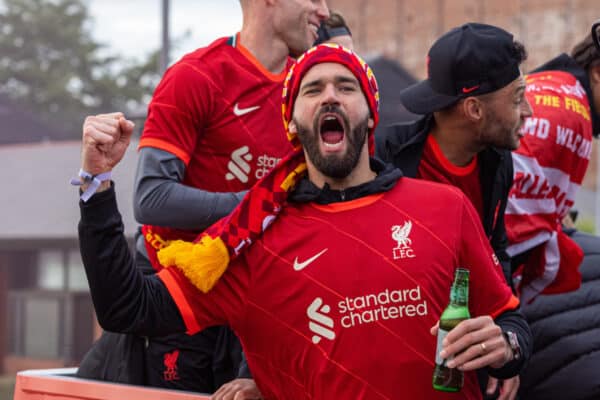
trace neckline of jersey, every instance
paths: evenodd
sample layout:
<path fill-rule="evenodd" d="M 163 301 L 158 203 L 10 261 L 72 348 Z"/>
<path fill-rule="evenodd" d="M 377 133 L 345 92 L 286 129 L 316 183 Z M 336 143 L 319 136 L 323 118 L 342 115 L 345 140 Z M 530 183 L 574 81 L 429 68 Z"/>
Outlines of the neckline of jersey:
<path fill-rule="evenodd" d="M 353 200 L 348 201 L 325 204 L 310 203 L 311 206 L 316 209 L 325 212 L 334 213 L 352 210 L 355 209 L 371 205 L 383 197 L 384 193 L 376 193 L 370 195 Z"/>
<path fill-rule="evenodd" d="M 441 149 L 437 141 L 434 136 L 430 133 L 428 136 L 427 141 L 431 148 L 435 157 L 438 161 L 442 167 L 450 173 L 457 176 L 466 176 L 473 172 L 477 168 L 478 158 L 476 154 L 470 163 L 463 167 L 455 165 L 446 158 Z"/>
<path fill-rule="evenodd" d="M 229 42 L 233 48 L 237 49 L 247 60 L 251 63 L 264 75 L 269 79 L 275 82 L 283 82 L 288 72 L 288 67 L 284 68 L 282 72 L 278 74 L 275 74 L 266 69 L 260 62 L 246 47 L 241 44 L 239 36 L 241 36 L 239 32 L 232 36 Z"/>

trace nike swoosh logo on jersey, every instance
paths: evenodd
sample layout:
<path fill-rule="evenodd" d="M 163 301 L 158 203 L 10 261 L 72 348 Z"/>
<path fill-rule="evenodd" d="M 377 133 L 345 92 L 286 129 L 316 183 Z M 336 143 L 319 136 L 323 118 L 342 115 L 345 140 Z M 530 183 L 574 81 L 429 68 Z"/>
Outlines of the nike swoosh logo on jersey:
<path fill-rule="evenodd" d="M 305 268 L 328 250 L 327 248 L 310 258 L 302 262 L 298 262 L 298 257 L 295 258 L 293 267 L 295 271 L 300 271 L 304 269 Z"/>
<path fill-rule="evenodd" d="M 238 116 L 239 117 L 259 109 L 260 107 L 261 106 L 256 106 L 245 108 L 239 108 L 239 103 L 236 103 L 233 110 L 234 115 Z"/>

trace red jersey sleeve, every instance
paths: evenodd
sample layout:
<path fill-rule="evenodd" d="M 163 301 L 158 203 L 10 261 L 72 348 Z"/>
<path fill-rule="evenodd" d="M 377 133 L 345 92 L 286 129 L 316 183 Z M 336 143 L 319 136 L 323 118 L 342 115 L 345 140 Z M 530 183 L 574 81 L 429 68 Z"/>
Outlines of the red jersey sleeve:
<path fill-rule="evenodd" d="M 479 217 L 470 201 L 463 194 L 463 211 L 461 221 L 459 253 L 459 266 L 464 267 L 470 270 L 469 292 L 469 308 L 473 316 L 490 315 L 495 318 L 504 311 L 516 309 L 520 302 L 512 293 L 504 278 L 500 264 L 484 233 Z"/>
<path fill-rule="evenodd" d="M 168 70 L 156 89 L 148 110 L 148 115 L 140 141 L 139 148 L 152 147 L 167 151 L 177 156 L 187 165 L 195 148 L 199 135 L 209 119 L 211 112 L 210 100 L 213 95 L 211 91 L 212 84 L 208 75 L 197 66 L 189 63 L 184 59 Z"/>
<path fill-rule="evenodd" d="M 188 334 L 193 334 L 210 326 L 219 325 L 228 325 L 234 328 L 243 321 L 249 284 L 249 271 L 246 265 L 244 257 L 240 257 L 232 261 L 225 273 L 211 291 L 207 294 L 203 293 L 192 284 L 178 268 L 174 267 L 164 268 L 157 274 L 165 285 L 176 304 L 185 322 Z"/>

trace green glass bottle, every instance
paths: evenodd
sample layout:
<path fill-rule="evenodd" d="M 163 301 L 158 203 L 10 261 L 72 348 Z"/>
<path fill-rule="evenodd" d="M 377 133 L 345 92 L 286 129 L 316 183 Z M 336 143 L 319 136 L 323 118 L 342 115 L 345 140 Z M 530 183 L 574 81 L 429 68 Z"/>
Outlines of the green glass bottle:
<path fill-rule="evenodd" d="M 464 376 L 463 372 L 455 368 L 449 368 L 445 365 L 448 359 L 443 359 L 438 355 L 442 349 L 442 342 L 448 332 L 458 325 L 462 321 L 470 318 L 468 306 L 469 274 L 469 270 L 461 268 L 457 268 L 455 272 L 455 277 L 451 288 L 449 304 L 440 317 L 436 353 L 436 364 L 433 375 L 433 388 L 437 390 L 449 392 L 457 392 L 462 388 L 464 381 Z"/>

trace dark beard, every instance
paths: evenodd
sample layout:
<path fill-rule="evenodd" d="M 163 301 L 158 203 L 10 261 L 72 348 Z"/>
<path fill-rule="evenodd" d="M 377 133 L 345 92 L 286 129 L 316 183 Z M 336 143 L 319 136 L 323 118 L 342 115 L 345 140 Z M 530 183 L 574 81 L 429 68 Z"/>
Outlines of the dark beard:
<path fill-rule="evenodd" d="M 519 146 L 519 142 L 516 138 L 517 133 L 522 127 L 523 121 L 520 120 L 519 129 L 515 129 L 515 127 L 508 125 L 507 121 L 504 121 L 494 109 L 490 108 L 488 119 L 483 129 L 479 140 L 481 146 L 488 148 L 489 147 L 495 147 L 512 151 L 517 149 Z"/>
<path fill-rule="evenodd" d="M 315 117 L 312 130 L 294 121 L 297 127 L 298 137 L 309 159 L 318 170 L 326 176 L 336 179 L 342 179 L 347 177 L 354 169 L 358 163 L 363 146 L 365 142 L 368 131 L 368 126 L 369 116 L 367 115 L 364 120 L 357 124 L 351 132 L 349 128 L 349 122 L 347 117 L 337 106 L 329 106 L 322 109 Z M 329 155 L 325 156 L 320 153 L 319 146 L 319 136 L 318 138 L 320 116 L 326 112 L 332 112 L 337 114 L 342 118 L 345 132 L 350 132 L 350 134 L 346 134 L 346 138 L 348 145 L 346 154 L 341 157 L 334 155 Z"/>

